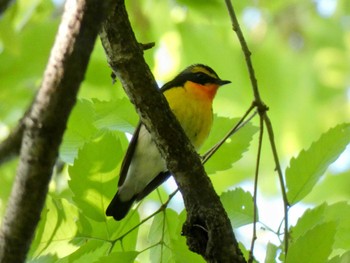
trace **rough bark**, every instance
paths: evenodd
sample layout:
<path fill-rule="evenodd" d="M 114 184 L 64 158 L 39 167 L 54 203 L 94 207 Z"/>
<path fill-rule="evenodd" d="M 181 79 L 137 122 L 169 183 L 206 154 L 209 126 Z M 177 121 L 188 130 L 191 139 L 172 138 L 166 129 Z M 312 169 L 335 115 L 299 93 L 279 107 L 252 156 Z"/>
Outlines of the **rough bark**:
<path fill-rule="evenodd" d="M 155 81 L 143 57 L 143 53 L 133 33 L 123 1 L 119 0 L 116 8 L 103 25 L 100 36 L 108 58 L 109 63 L 114 73 L 121 81 L 127 94 L 136 107 L 142 121 L 150 132 L 166 162 L 168 167 L 172 172 L 182 194 L 187 212 L 187 220 L 183 227 L 183 233 L 187 238 L 187 243 L 190 249 L 200 254 L 209 262 L 245 262 L 234 236 L 230 222 L 217 194 L 216 194 L 210 181 L 204 170 L 198 155 L 185 135 L 181 127 L 170 110 L 164 96 L 159 92 Z"/>
<path fill-rule="evenodd" d="M 65 10 L 56 40 L 54 45 L 44 74 L 42 83 L 29 113 L 23 120 L 24 127 L 22 143 L 20 153 L 20 161 L 7 209 L 0 231 L 0 263 L 24 262 L 32 240 L 44 204 L 53 167 L 57 157 L 59 148 L 69 115 L 75 103 L 78 90 L 85 73 L 89 59 L 92 50 L 102 22 L 114 5 L 112 0 L 107 1 L 91 0 L 79 0 L 75 1 L 67 1 Z"/>

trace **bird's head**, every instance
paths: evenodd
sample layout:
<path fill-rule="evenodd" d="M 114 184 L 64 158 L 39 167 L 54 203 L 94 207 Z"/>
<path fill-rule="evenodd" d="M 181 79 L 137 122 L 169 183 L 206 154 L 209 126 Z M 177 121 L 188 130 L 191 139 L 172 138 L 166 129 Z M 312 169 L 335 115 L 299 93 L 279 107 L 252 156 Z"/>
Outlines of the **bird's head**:
<path fill-rule="evenodd" d="M 200 92 L 207 96 L 208 98 L 213 99 L 215 95 L 218 88 L 226 84 L 231 83 L 231 81 L 225 80 L 220 79 L 215 71 L 211 68 L 205 65 L 201 64 L 195 64 L 188 67 L 184 70 L 171 81 L 171 86 L 182 86 L 186 89 L 190 89 L 194 92 Z"/>

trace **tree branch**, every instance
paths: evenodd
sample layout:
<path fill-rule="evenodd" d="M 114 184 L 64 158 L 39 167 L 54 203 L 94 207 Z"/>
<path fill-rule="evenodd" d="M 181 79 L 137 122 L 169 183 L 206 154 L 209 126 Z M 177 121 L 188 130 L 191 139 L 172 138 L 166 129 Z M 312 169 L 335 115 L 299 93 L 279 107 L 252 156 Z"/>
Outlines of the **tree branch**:
<path fill-rule="evenodd" d="M 0 263 L 24 262 L 36 227 L 39 221 L 41 212 L 44 204 L 53 167 L 58 154 L 58 150 L 66 125 L 68 117 L 75 103 L 78 90 L 85 73 L 92 49 L 102 22 L 111 8 L 113 1 L 85 0 L 67 1 L 63 17 L 55 43 L 53 47 L 40 89 L 28 115 L 24 120 L 24 128 L 22 144 L 20 154 L 20 161 L 4 220 L 0 232 Z"/>
<path fill-rule="evenodd" d="M 187 243 L 190 249 L 200 254 L 209 262 L 245 262 L 234 236 L 230 222 L 218 196 L 215 192 L 211 183 L 205 172 L 198 155 L 189 141 L 178 122 L 170 110 L 165 98 L 159 91 L 156 83 L 143 57 L 143 53 L 133 33 L 123 1 L 119 0 L 117 7 L 104 24 L 100 35 L 107 55 L 108 61 L 116 76 L 120 79 L 129 98 L 134 103 L 142 121 L 150 132 L 167 164 L 168 169 L 172 172 L 183 196 L 187 214 L 187 220 L 183 227 L 183 234 L 187 236 Z"/>
<path fill-rule="evenodd" d="M 271 148 L 274 160 L 276 166 L 275 169 L 277 172 L 280 183 L 282 196 L 284 205 L 284 209 L 285 223 L 284 228 L 285 238 L 284 236 L 285 244 L 285 252 L 287 255 L 288 247 L 289 236 L 288 229 L 288 214 L 289 204 L 287 196 L 285 183 L 279 159 L 277 152 L 272 125 L 267 113 L 268 108 L 265 104 L 261 98 L 251 58 L 251 53 L 246 42 L 242 31 L 239 24 L 235 11 L 231 2 L 231 0 L 225 0 L 229 15 L 231 19 L 233 30 L 235 31 L 243 52 L 247 67 L 254 95 L 254 102 L 258 110 L 260 118 L 264 121 L 269 138 Z M 259 144 L 259 149 L 261 146 Z M 259 127 L 262 129 L 262 126 Z"/>

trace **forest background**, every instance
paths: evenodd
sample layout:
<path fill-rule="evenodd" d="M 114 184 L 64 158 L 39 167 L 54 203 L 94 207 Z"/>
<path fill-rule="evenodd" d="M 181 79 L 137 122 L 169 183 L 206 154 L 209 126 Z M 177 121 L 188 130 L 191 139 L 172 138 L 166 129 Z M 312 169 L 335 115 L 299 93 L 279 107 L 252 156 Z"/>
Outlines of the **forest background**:
<path fill-rule="evenodd" d="M 347 0 L 281 1 L 233 2 L 250 51 L 261 95 L 268 107 L 282 168 L 286 172 L 288 193 L 292 201 L 289 216 L 291 234 L 289 262 L 296 262 L 305 255 L 312 258 L 307 262 L 339 262 L 350 255 L 350 228 L 346 222 L 350 215 L 349 197 L 350 175 L 350 150 L 346 146 L 349 142 L 350 86 L 350 5 Z M 180 234 L 185 215 L 180 194 L 174 197 L 166 210 L 149 219 L 111 248 L 111 240 L 115 240 L 157 209 L 176 187 L 171 181 L 150 195 L 124 223 L 116 224 L 114 229 L 104 230 L 113 223 L 104 217 L 103 207 L 96 200 L 108 200 L 115 191 L 119 166 L 127 146 L 126 133 L 132 133 L 138 119 L 134 108 L 126 96 L 119 81 L 112 86 L 111 72 L 101 42 L 97 40 L 84 81 L 79 93 L 79 99 L 70 118 L 60 151 L 60 160 L 66 164 L 55 171 L 44 211 L 28 258 L 28 262 L 85 262 L 87 256 L 95 262 L 108 262 L 108 258 L 125 257 L 125 262 L 181 262 L 201 262 L 202 258 L 188 251 L 184 238 Z M 139 43 L 155 42 L 155 47 L 145 52 L 145 58 L 160 86 L 189 64 L 202 63 L 212 66 L 221 78 L 232 80 L 231 84 L 220 89 L 214 102 L 215 121 L 212 133 L 202 152 L 206 151 L 228 131 L 246 111 L 253 101 L 253 95 L 241 47 L 233 31 L 224 1 L 215 0 L 203 2 L 186 0 L 178 1 L 134 1 L 125 1 L 133 28 Z M 11 5 L 2 16 L 0 23 L 0 139 L 5 139 L 23 115 L 39 87 L 61 17 L 64 3 L 39 0 L 23 0 Z M 257 117 L 231 138 L 204 166 L 229 215 L 242 249 L 248 251 L 252 237 L 252 197 L 258 139 L 259 122 Z M 284 261 L 283 222 L 283 199 L 268 139 L 264 136 L 257 200 L 259 215 L 255 257 L 261 262 Z M 4 215 L 19 160 L 14 159 L 0 166 L 0 216 Z M 104 175 L 102 183 L 109 183 L 108 192 L 101 192 L 94 184 Z M 321 245 L 315 242 L 321 236 L 328 236 Z M 88 175 L 85 179 L 80 178 L 81 173 Z M 293 251 L 299 251 L 293 260 Z M 294 247 L 298 240 L 301 247 Z"/>

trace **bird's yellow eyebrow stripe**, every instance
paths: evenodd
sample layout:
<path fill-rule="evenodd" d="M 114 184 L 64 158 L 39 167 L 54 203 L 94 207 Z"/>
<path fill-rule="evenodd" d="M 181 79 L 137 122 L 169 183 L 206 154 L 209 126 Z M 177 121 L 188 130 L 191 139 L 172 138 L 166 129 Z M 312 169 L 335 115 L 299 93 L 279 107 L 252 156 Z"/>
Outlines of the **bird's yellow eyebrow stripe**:
<path fill-rule="evenodd" d="M 206 69 L 200 66 L 194 66 L 191 71 L 191 72 L 195 73 L 198 72 L 202 72 L 210 76 L 215 79 L 219 78 L 214 74 Z"/>

